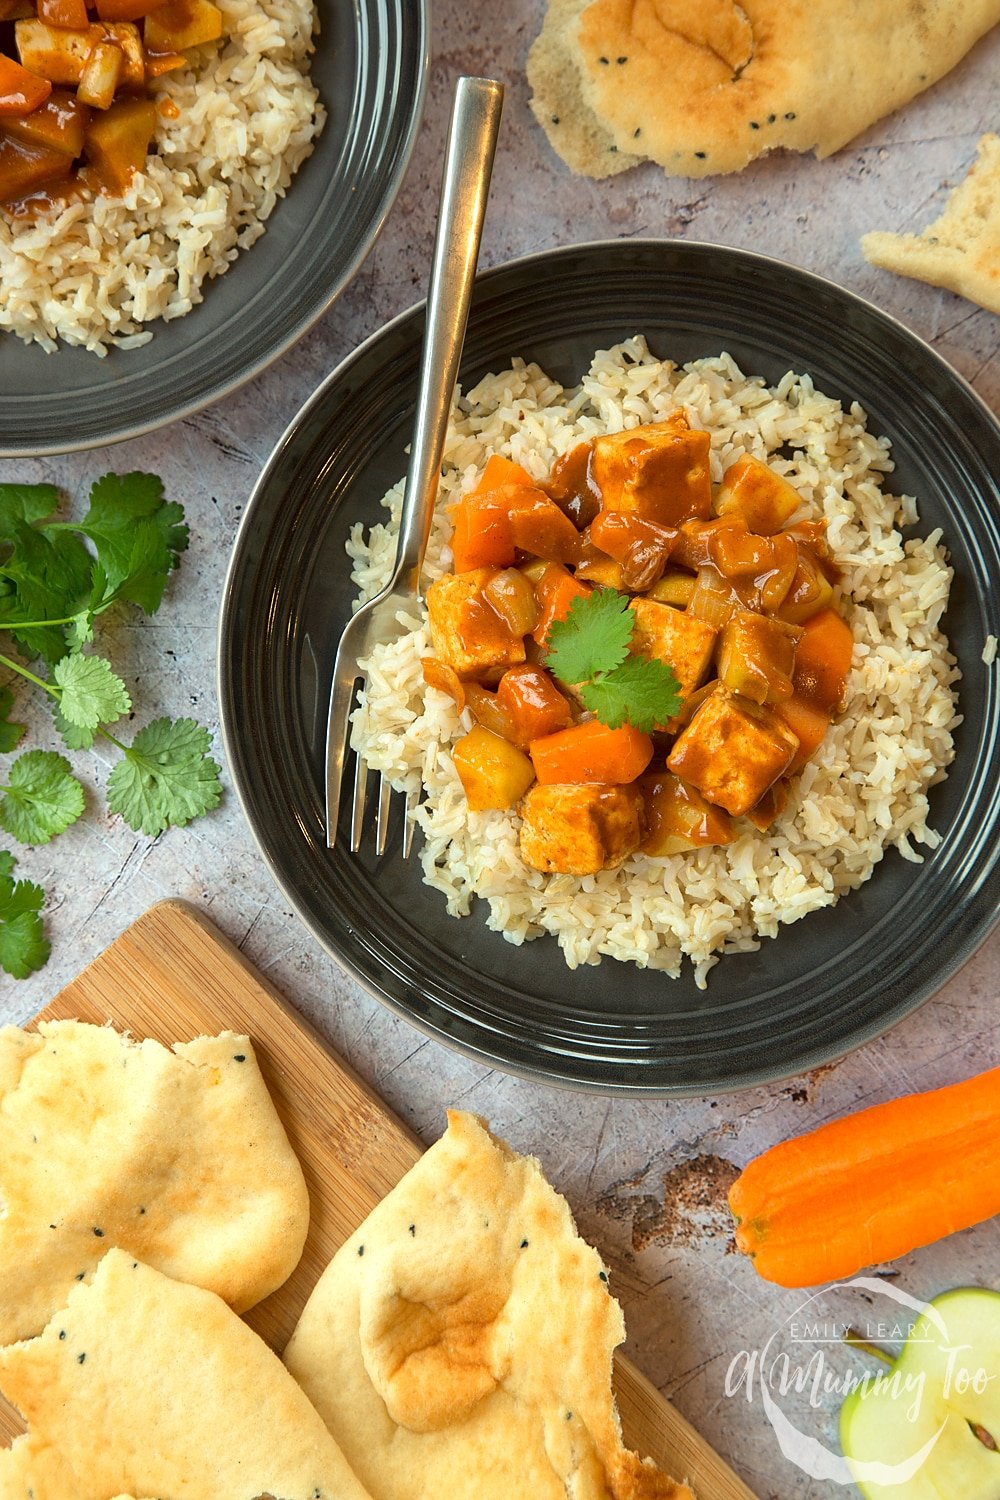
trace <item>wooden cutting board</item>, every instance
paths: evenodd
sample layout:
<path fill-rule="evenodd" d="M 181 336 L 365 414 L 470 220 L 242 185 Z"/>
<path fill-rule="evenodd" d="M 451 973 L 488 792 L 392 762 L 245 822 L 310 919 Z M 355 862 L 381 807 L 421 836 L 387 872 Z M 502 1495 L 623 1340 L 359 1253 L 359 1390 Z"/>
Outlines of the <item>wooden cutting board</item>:
<path fill-rule="evenodd" d="M 416 1161 L 423 1145 L 333 1053 L 307 1024 L 203 915 L 181 901 L 164 901 L 133 924 L 35 1019 L 76 1018 L 100 1024 L 110 1021 L 138 1038 L 152 1037 L 166 1043 L 229 1029 L 250 1035 L 263 1074 L 306 1176 L 311 1200 L 311 1225 L 303 1256 L 294 1274 L 277 1292 L 246 1315 L 246 1319 L 274 1349 L 282 1350 L 322 1269 L 370 1211 Z M 626 1359 L 617 1358 L 615 1385 L 626 1443 L 677 1477 L 687 1477 L 703 1500 L 756 1500 L 752 1493 L 695 1430 Z M 15 1411 L 0 1396 L 0 1444 L 24 1429 Z"/>

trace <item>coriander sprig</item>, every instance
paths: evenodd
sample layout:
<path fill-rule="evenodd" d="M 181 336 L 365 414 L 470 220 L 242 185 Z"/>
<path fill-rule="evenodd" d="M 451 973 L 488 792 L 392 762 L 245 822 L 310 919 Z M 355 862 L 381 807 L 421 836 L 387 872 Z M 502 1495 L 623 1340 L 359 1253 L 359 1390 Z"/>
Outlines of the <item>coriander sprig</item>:
<path fill-rule="evenodd" d="M 564 619 L 552 622 L 546 637 L 546 664 L 565 684 L 576 687 L 585 706 L 610 728 L 618 728 L 627 723 L 647 734 L 666 725 L 682 706 L 679 683 L 671 666 L 657 659 L 628 654 L 636 620 L 628 596 L 613 589 L 599 588 L 587 595 L 574 598 Z"/>
<path fill-rule="evenodd" d="M 156 719 L 124 744 L 110 728 L 133 709 L 131 693 L 106 657 L 81 649 L 93 640 L 96 620 L 115 605 L 132 603 L 151 616 L 161 605 L 167 580 L 189 542 L 182 507 L 164 499 L 162 481 L 153 474 L 106 475 L 91 487 L 87 513 L 80 522 L 58 519 L 59 492 L 51 485 L 0 485 L 0 634 L 7 633 L 25 658 L 41 658 L 48 675 L 1 651 L 0 665 L 44 692 L 53 704 L 55 725 L 69 750 L 90 750 L 98 735 L 122 752 L 107 778 L 108 805 L 134 829 L 156 837 L 171 825 L 181 826 L 219 803 L 219 764 L 210 757 L 210 734 L 190 719 Z M 0 772 L 0 827 L 25 844 L 41 844 L 67 829 L 84 811 L 84 791 L 64 756 L 48 751 L 28 751 L 12 763 L 5 780 Z M 12 880 L 13 855 L 0 850 L 0 967 L 22 978 L 49 956 L 39 917 L 45 894 L 29 882 Z M 26 727 L 10 718 L 14 695 L 4 686 L 0 690 L 0 753 L 14 750 Z"/>

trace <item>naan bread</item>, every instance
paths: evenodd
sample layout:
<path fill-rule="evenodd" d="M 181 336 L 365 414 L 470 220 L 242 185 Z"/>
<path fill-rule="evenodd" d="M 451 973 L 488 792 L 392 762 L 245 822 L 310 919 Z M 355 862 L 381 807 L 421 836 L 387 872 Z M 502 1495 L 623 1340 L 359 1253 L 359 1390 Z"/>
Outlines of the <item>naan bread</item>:
<path fill-rule="evenodd" d="M 919 235 L 873 232 L 862 236 L 861 249 L 872 265 L 949 289 L 1000 315 L 1000 137 L 989 133 L 979 140 L 977 160 L 966 177 L 952 193 L 941 216 Z"/>
<path fill-rule="evenodd" d="M 778 146 L 824 158 L 943 77 L 1000 18 L 1000 0 L 594 0 L 582 10 L 571 45 L 580 72 L 584 102 L 623 153 L 641 151 L 674 175 L 697 177 L 737 171 Z"/>
<path fill-rule="evenodd" d="M 584 101 L 580 72 L 575 49 L 576 28 L 582 12 L 591 0 L 549 0 L 543 28 L 528 54 L 526 74 L 532 92 L 531 107 L 554 149 L 575 173 L 600 180 L 642 163 L 643 157 L 619 150 L 610 132 Z"/>
<path fill-rule="evenodd" d="M 0 1324 L 0 1345 L 38 1333 L 78 1280 L 88 1277 L 109 1247 L 119 1245 L 173 1277 L 209 1288 L 240 1312 L 255 1304 L 285 1281 L 301 1255 L 308 1224 L 308 1197 L 302 1172 L 275 1111 L 247 1038 L 230 1033 L 177 1044 L 171 1052 L 153 1040 L 135 1044 L 109 1028 L 62 1020 L 28 1033 L 12 1026 L 0 1029 Z"/>
<path fill-rule="evenodd" d="M 278 1500 L 369 1500 L 317 1413 L 268 1346 L 214 1294 L 174 1280 L 114 1249 L 103 1258 L 91 1283 L 79 1285 L 39 1337 L 0 1349 L 0 1388 L 27 1419 L 29 1433 L 0 1454 L 0 1496 L 13 1500 L 122 1500 L 133 1495 L 168 1500 L 253 1500 L 266 1495 Z"/>
<path fill-rule="evenodd" d="M 567 1203 L 547 1184 L 536 1162 L 516 1155 L 471 1115 L 450 1111 L 448 1130 L 375 1210 L 327 1268 L 305 1308 L 284 1358 L 375 1500 L 567 1500 L 694 1499 L 689 1491 L 623 1447 L 611 1389 L 612 1351 L 624 1338 L 624 1323 L 598 1255 L 577 1236 Z"/>

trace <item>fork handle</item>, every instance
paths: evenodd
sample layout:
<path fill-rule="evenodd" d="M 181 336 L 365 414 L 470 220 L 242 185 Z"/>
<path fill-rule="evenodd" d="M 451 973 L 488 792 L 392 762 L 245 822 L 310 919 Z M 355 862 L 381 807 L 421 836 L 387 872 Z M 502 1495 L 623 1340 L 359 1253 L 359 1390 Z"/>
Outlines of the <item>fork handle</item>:
<path fill-rule="evenodd" d="M 462 76 L 457 83 L 445 160 L 440 207 L 426 311 L 426 320 L 410 462 L 405 485 L 396 568 L 392 586 L 406 586 L 416 595 L 438 487 L 449 416 L 465 336 L 503 102 L 503 86 L 498 81 Z"/>

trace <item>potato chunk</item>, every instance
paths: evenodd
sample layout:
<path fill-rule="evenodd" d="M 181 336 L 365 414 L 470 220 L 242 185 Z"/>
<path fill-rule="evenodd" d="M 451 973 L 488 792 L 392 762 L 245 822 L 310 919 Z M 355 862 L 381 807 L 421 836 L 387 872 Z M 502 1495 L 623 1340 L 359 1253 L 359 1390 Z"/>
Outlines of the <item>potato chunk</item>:
<path fill-rule="evenodd" d="M 603 509 L 632 512 L 647 520 L 674 527 L 689 519 L 708 519 L 711 514 L 711 489 L 708 457 L 710 444 L 708 433 L 690 428 L 685 412 L 679 411 L 666 421 L 596 438 L 593 449 L 592 474 L 602 494 Z"/>
<path fill-rule="evenodd" d="M 462 678 L 472 678 L 524 662 L 526 658 L 523 638 L 515 635 L 483 596 L 484 587 L 499 571 L 493 568 L 479 568 L 463 573 L 446 575 L 432 584 L 427 593 L 429 622 L 434 654 L 453 669 Z"/>
<path fill-rule="evenodd" d="M 760 801 L 766 791 L 790 766 L 798 749 L 798 738 L 774 713 L 721 688 L 707 697 L 675 742 L 667 763 L 669 769 L 699 790 L 707 800 L 724 808 L 734 816 L 743 816 Z"/>
<path fill-rule="evenodd" d="M 507 740 L 480 725 L 476 726 L 456 743 L 453 750 L 453 759 L 464 788 L 470 811 L 510 808 L 517 803 L 536 777 L 529 757 Z"/>
<path fill-rule="evenodd" d="M 758 460 L 748 455 L 743 455 L 726 470 L 715 500 L 715 514 L 741 517 L 750 531 L 759 535 L 773 535 L 783 527 L 802 502 L 799 494 L 787 480 Z"/>
<path fill-rule="evenodd" d="M 522 803 L 521 855 L 529 866 L 545 873 L 592 874 L 616 866 L 639 847 L 642 835 L 642 798 L 636 787 L 589 784 L 554 784 L 533 786 Z"/>
<path fill-rule="evenodd" d="M 660 659 L 671 666 L 679 682 L 681 695 L 685 700 L 701 684 L 709 668 L 717 634 L 715 627 L 701 619 L 670 606 L 647 599 L 632 599 L 630 606 L 636 617 L 631 649 L 637 654 Z"/>

